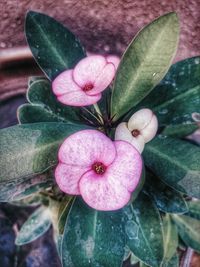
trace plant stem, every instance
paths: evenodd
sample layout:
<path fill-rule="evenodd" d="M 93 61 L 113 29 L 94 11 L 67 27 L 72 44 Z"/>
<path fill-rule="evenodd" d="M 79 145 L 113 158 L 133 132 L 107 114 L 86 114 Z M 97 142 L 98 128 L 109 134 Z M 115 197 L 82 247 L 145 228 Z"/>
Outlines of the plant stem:
<path fill-rule="evenodd" d="M 181 262 L 180 266 L 183 267 L 190 267 L 191 262 L 194 250 L 192 248 L 188 247 L 185 253 L 185 254 L 182 259 Z"/>
<path fill-rule="evenodd" d="M 93 104 L 94 108 L 97 113 L 100 120 L 103 126 L 104 123 L 102 114 L 99 108 L 98 104 Z"/>

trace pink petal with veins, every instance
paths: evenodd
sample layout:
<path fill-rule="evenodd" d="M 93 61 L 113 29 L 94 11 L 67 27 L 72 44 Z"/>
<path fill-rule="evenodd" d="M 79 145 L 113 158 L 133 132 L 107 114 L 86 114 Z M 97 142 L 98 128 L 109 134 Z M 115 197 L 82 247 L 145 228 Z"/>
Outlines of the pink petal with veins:
<path fill-rule="evenodd" d="M 68 93 L 67 93 L 63 95 L 57 97 L 57 98 L 61 103 L 72 106 L 86 106 L 94 104 L 98 102 L 101 98 L 101 94 L 98 94 L 90 96 L 86 94 L 82 91 L 76 91 Z"/>
<path fill-rule="evenodd" d="M 100 175 L 96 174 L 93 170 L 85 173 L 81 178 L 79 184 L 80 193 L 87 204 L 92 207 L 98 210 L 114 210 L 119 209 L 126 205 L 130 199 L 131 193 L 137 186 L 140 179 L 141 174 L 142 170 L 142 161 L 140 155 L 137 150 L 133 148 L 130 144 L 122 141 L 116 141 L 115 145 L 117 152 L 115 159 L 107 168 L 104 174 Z"/>
<path fill-rule="evenodd" d="M 92 168 L 92 164 L 95 162 L 101 162 L 106 166 L 112 163 L 115 158 L 116 154 L 116 149 L 114 143 L 105 135 L 99 131 L 95 130 L 83 130 L 73 134 L 67 138 L 61 146 L 59 150 L 58 157 L 59 155 L 59 161 L 68 165 L 71 165 L 71 167 L 79 165 L 79 166 Z"/>
<path fill-rule="evenodd" d="M 76 92 L 82 92 L 81 88 L 74 82 L 72 74 L 73 72 L 73 70 L 68 70 L 61 73 L 61 74 L 56 77 L 52 84 L 52 88 L 55 95 L 58 96 L 63 95 L 67 93 Z"/>
<path fill-rule="evenodd" d="M 78 184 L 81 177 L 88 169 L 87 167 L 83 167 L 79 165 L 78 166 L 74 165 L 73 168 L 71 165 L 67 165 L 62 163 L 59 163 L 56 168 L 55 172 L 55 176 L 57 184 L 58 184 L 60 189 L 64 192 L 71 195 L 80 195 L 79 187 Z"/>
<path fill-rule="evenodd" d="M 82 88 L 87 84 L 92 84 L 94 85 L 96 79 L 101 73 L 103 69 L 107 63 L 105 58 L 103 56 L 99 55 L 92 55 L 94 56 L 90 56 L 83 59 L 76 65 L 73 71 L 73 78 L 76 83 Z"/>
<path fill-rule="evenodd" d="M 84 174 L 81 179 L 79 183 L 79 189 L 82 197 L 87 204 L 91 207 L 95 209 L 105 211 L 116 210 L 121 208 L 126 205 L 129 201 L 131 196 L 130 192 L 124 187 L 120 185 L 119 181 L 115 181 L 115 183 L 111 182 L 106 175 L 98 175 L 93 171 L 89 171 Z"/>
<path fill-rule="evenodd" d="M 95 79 L 94 84 L 94 88 L 91 90 L 86 92 L 87 95 L 94 95 L 101 92 L 107 88 L 109 86 L 113 79 L 115 75 L 115 68 L 113 64 L 112 63 L 108 63 L 102 70 L 98 77 Z"/>

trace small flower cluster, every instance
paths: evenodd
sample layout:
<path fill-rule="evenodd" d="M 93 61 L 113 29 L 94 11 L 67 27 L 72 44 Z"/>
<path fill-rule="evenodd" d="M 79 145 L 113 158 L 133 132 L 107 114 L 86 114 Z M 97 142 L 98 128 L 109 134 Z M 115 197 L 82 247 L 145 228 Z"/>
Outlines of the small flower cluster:
<path fill-rule="evenodd" d="M 143 150 L 146 143 L 150 141 L 156 134 L 158 126 L 158 122 L 156 117 L 150 109 L 141 109 L 132 115 L 128 122 L 122 122 L 117 126 L 115 134 L 115 141 L 113 141 L 100 131 L 96 130 L 86 130 L 80 131 L 68 137 L 60 147 L 58 156 L 59 162 L 55 172 L 56 181 L 61 190 L 66 193 L 72 195 L 81 195 L 85 202 L 94 209 L 106 211 L 120 209 L 130 201 L 132 192 L 137 188 L 142 174 L 142 159 L 140 154 Z M 76 106 L 85 106 L 97 103 L 101 97 L 101 92 L 107 88 L 113 80 L 119 63 L 119 58 L 115 56 L 106 56 L 94 55 L 83 59 L 73 69 L 65 71 L 55 78 L 52 84 L 52 88 L 59 101 L 67 105 Z"/>

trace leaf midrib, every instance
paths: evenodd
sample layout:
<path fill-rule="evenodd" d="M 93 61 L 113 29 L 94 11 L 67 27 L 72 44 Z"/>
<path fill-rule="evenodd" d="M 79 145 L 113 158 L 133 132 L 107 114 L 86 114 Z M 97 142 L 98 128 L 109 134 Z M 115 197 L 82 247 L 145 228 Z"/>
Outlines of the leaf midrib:
<path fill-rule="evenodd" d="M 35 19 L 35 16 L 31 16 L 31 18 L 35 25 L 39 30 L 40 31 L 42 32 L 43 39 L 48 43 L 49 47 L 49 48 L 56 56 L 65 68 L 66 67 L 67 67 L 66 63 L 58 52 L 57 49 L 56 50 L 54 46 L 52 46 L 52 41 L 51 43 L 48 37 L 47 39 L 47 35 L 45 29 L 44 31 L 40 24 L 39 25 Z M 31 44 L 30 48 L 32 46 Z"/>
<path fill-rule="evenodd" d="M 141 67 L 146 64 L 146 58 L 148 58 L 147 53 L 147 52 L 146 53 L 144 57 L 144 60 L 140 61 L 139 60 L 139 65 L 137 66 L 136 73 L 130 83 L 128 83 L 129 87 L 128 85 L 127 90 L 129 91 L 133 88 L 132 84 L 134 84 L 136 79 L 137 78 L 139 77 L 141 73 L 140 70 Z M 172 22 L 169 20 L 165 23 L 165 27 L 162 28 L 162 29 L 157 36 L 159 36 L 159 38 L 155 38 L 155 41 L 150 44 L 152 45 L 148 47 L 150 48 L 145 51 L 156 51 L 155 50 L 157 49 L 157 45 L 156 44 L 156 48 L 154 44 L 161 40 L 166 30 L 166 27 Z M 127 51 L 132 44 L 132 43 L 136 41 L 139 35 L 138 35 L 128 47 L 127 49 Z M 117 79 L 116 79 L 114 84 L 113 93 L 116 86 Z M 113 103 L 114 93 L 112 96 L 112 102 L 110 103 Z M 163 77 L 166 72 L 167 74 L 167 70 L 163 72 Z M 171 58 L 172 58 L 176 51 L 176 48 L 175 50 Z M 148 94 L 145 94 L 142 99 L 144 99 L 144 97 Z M 162 79 L 161 77 L 160 79 L 154 81 L 158 81 Z M 155 53 L 152 53 L 154 58 Z M 134 105 L 135 106 L 137 103 L 134 104 Z M 113 105 L 114 104 L 110 105 L 113 106 Z M 139 33 L 140 35 L 140 32 Z M 177 41 L 176 42 L 177 44 Z M 172 59 L 171 60 L 172 62 Z M 119 85 L 119 82 L 118 83 Z"/>

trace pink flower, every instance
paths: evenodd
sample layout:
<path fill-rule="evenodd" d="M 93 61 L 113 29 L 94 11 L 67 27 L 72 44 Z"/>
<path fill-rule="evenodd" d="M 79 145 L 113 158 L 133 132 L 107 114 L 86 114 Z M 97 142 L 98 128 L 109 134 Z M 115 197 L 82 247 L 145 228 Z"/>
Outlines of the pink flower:
<path fill-rule="evenodd" d="M 115 56 L 109 56 L 105 57 L 100 55 L 92 55 L 94 56 L 89 56 L 83 59 L 76 65 L 74 69 L 66 70 L 56 77 L 52 84 L 52 88 L 58 100 L 64 104 L 72 106 L 85 106 L 90 105 L 96 103 L 100 100 L 101 96 L 101 92 L 107 88 L 112 81 L 114 77 L 117 67 L 119 63 L 119 59 Z"/>
<path fill-rule="evenodd" d="M 116 141 L 114 142 L 102 133 L 96 130 L 82 130 L 68 137 L 60 147 L 58 156 L 59 158 L 59 163 L 56 169 L 55 174 L 56 180 L 58 185 L 63 192 L 74 195 L 81 195 L 85 202 L 94 209 L 107 211 L 110 210 L 116 210 L 121 208 L 128 203 L 131 197 L 131 193 L 135 190 L 139 182 L 142 170 L 142 160 L 138 151 L 128 143 L 123 141 Z"/>

